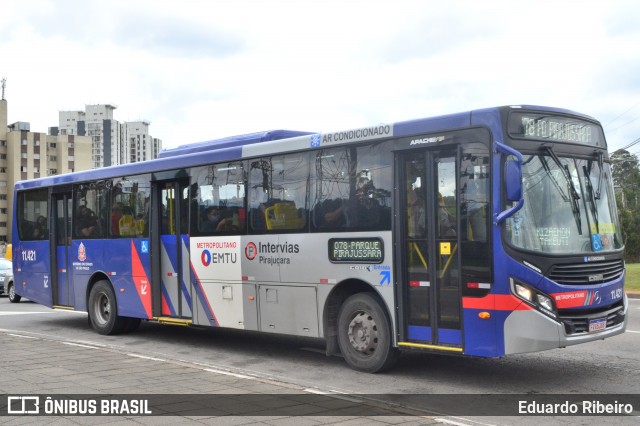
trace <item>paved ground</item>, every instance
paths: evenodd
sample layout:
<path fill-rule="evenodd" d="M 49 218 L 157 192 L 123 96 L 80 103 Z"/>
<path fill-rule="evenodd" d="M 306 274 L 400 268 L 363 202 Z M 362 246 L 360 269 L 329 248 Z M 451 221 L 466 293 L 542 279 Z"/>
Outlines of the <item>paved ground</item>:
<path fill-rule="evenodd" d="M 236 425 L 252 424 L 273 425 L 300 425 L 333 424 L 343 425 L 428 424 L 438 423 L 436 419 L 413 414 L 401 409 L 337 395 L 318 395 L 297 386 L 174 361 L 143 357 L 106 347 L 50 339 L 24 334 L 16 335 L 0 329 L 0 345 L 3 363 L 0 372 L 0 404 L 0 423 L 12 425 L 31 424 L 190 424 L 194 423 Z M 67 413 L 72 409 L 69 399 L 77 400 L 76 410 L 90 410 L 93 404 L 94 411 L 100 412 L 103 402 L 98 398 L 113 399 L 121 415 L 111 416 L 37 416 L 32 415 L 8 416 L 8 410 L 20 409 L 22 401 L 12 398 L 21 395 L 39 396 L 39 411 L 43 414 L 47 396 L 52 398 L 47 407 Z M 152 411 L 153 415 L 135 415 L 135 399 L 148 400 L 136 406 Z M 34 409 L 32 400 L 24 400 L 28 409 Z M 53 405 L 51 401 L 66 400 Z"/>

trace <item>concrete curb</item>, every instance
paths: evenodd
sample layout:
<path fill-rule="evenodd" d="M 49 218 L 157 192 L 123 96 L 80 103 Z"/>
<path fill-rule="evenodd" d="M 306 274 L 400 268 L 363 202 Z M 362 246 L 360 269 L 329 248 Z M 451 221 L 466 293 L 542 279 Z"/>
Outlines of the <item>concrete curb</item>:
<path fill-rule="evenodd" d="M 626 291 L 627 297 L 633 299 L 640 299 L 640 291 L 633 290 L 631 291 Z"/>

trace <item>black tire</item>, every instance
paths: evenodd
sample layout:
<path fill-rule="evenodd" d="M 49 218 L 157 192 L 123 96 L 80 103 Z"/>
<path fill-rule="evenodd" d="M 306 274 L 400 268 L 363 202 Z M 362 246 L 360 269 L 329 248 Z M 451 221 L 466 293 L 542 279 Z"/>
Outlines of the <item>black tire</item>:
<path fill-rule="evenodd" d="M 338 319 L 338 344 L 343 355 L 348 364 L 355 370 L 371 373 L 381 372 L 392 367 L 398 357 L 398 350 L 392 346 L 391 326 L 387 313 L 375 296 L 367 293 L 359 293 L 349 297 L 341 306 Z"/>
<path fill-rule="evenodd" d="M 113 289 L 108 281 L 103 280 L 96 283 L 92 288 L 89 297 L 88 309 L 90 321 L 92 326 L 99 334 L 106 335 L 112 335 L 121 333 L 127 324 L 127 318 L 118 316 L 117 311 L 117 303 Z"/>
<path fill-rule="evenodd" d="M 10 282 L 7 286 L 7 292 L 9 300 L 12 303 L 19 303 L 21 299 L 20 295 L 16 294 L 15 289 L 14 283 Z"/>

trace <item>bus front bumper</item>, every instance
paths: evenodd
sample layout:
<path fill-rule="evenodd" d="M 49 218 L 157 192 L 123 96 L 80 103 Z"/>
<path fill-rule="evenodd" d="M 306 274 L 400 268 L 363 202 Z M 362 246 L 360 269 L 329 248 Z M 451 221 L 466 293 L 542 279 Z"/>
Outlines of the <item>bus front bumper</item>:
<path fill-rule="evenodd" d="M 572 317 L 564 315 L 555 320 L 537 310 L 521 310 L 512 312 L 504 322 L 504 332 L 505 355 L 509 354 L 533 352 L 569 346 L 603 339 L 624 333 L 627 323 L 628 300 L 625 294 L 622 305 L 600 313 Z M 596 331 L 589 331 L 591 321 L 596 324 L 599 320 L 604 320 L 607 324 L 606 328 Z"/>

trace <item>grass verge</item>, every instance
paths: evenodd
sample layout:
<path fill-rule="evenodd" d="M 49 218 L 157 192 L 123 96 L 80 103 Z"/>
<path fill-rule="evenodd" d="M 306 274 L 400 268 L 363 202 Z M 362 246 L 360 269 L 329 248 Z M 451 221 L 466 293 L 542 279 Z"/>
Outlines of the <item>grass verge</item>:
<path fill-rule="evenodd" d="M 625 289 L 628 290 L 633 290 L 640 291 L 640 263 L 636 263 L 634 264 L 626 264 Z"/>

